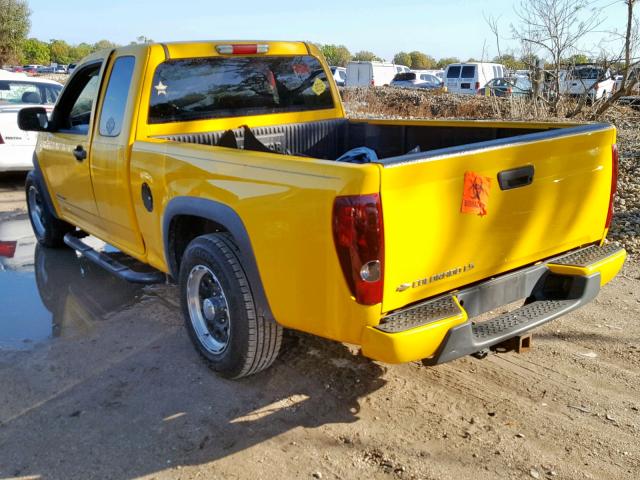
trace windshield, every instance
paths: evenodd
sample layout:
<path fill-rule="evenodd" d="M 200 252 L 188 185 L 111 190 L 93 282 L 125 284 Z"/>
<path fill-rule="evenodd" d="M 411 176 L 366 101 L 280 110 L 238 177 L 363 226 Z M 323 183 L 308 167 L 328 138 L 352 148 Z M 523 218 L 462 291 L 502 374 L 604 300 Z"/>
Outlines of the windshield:
<path fill-rule="evenodd" d="M 333 108 L 334 104 L 328 81 L 319 61 L 311 56 L 265 56 L 267 57 L 203 58 L 166 61 L 158 66 L 154 75 L 148 123 L 163 123 L 225 117 L 313 110 Z"/>
<path fill-rule="evenodd" d="M 62 88 L 61 86 L 55 84 L 39 83 L 24 81 L 18 81 L 0 80 L 0 105 L 15 104 L 54 104 Z"/>

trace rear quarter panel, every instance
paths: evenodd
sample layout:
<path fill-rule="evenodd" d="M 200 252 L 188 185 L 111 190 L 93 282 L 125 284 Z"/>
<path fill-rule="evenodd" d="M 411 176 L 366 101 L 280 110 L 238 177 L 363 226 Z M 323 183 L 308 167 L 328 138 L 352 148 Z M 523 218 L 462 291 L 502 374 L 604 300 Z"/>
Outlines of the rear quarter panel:
<path fill-rule="evenodd" d="M 347 342 L 359 343 L 363 326 L 377 324 L 380 317 L 380 305 L 368 307 L 357 304 L 350 294 L 337 258 L 332 235 L 332 208 L 335 195 L 376 193 L 379 188 L 379 165 L 359 166 L 305 158 L 197 145 L 150 140 L 135 142 L 132 155 L 131 174 L 133 192 L 139 192 L 143 181 L 149 184 L 157 207 L 150 213 L 144 208 L 139 195 L 134 195 L 134 206 L 148 251 L 148 262 L 167 272 L 162 233 L 163 213 L 168 202 L 176 196 L 211 199 L 228 206 L 238 213 L 244 224 L 250 239 L 266 295 L 275 318 L 284 326 Z"/>

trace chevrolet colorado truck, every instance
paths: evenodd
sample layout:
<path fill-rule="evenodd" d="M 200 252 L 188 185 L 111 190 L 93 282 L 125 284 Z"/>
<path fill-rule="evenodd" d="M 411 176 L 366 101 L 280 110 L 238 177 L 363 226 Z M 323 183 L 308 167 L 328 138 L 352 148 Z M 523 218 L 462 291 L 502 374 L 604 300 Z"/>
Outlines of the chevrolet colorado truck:
<path fill-rule="evenodd" d="M 63 90 L 50 117 L 42 107 L 25 108 L 18 114 L 21 129 L 40 132 L 26 191 L 31 224 L 40 243 L 50 247 L 67 245 L 119 276 L 138 283 L 177 281 L 186 327 L 195 347 L 217 372 L 234 379 L 268 368 L 278 354 L 284 327 L 359 346 L 366 357 L 392 363 L 420 360 L 433 365 L 500 345 L 587 303 L 620 269 L 627 255 L 623 249 L 604 242 L 612 217 L 618 163 L 615 130 L 610 124 L 527 123 L 496 121 L 348 120 L 328 66 L 315 46 L 301 42 L 243 42 L 213 41 L 129 46 L 93 54 L 79 64 Z M 119 249 L 120 258 L 95 250 L 82 239 L 89 234 Z M 518 302 L 516 309 L 491 316 L 491 311 Z"/>

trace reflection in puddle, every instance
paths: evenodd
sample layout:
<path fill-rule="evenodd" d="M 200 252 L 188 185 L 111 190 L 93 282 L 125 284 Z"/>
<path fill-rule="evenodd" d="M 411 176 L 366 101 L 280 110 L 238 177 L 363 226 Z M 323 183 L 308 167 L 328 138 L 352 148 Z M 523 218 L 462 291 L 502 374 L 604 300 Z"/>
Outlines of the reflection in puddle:
<path fill-rule="evenodd" d="M 95 321 L 105 319 L 108 315 L 129 305 L 141 296 L 143 287 L 126 282 L 108 273 L 67 248 L 49 249 L 39 246 L 33 236 L 28 218 L 22 216 L 1 222 L 0 224 L 0 350 L 25 350 L 35 343 L 52 337 L 81 335 L 92 329 Z"/>

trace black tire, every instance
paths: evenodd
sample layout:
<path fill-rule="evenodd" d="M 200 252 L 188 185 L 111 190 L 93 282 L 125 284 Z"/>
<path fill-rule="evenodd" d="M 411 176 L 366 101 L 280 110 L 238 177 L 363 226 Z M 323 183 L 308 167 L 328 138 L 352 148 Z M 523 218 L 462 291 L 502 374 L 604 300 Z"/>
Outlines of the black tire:
<path fill-rule="evenodd" d="M 74 230 L 74 227 L 66 222 L 56 218 L 45 200 L 44 193 L 40 184 L 32 170 L 27 176 L 25 184 L 25 191 L 30 222 L 36 238 L 41 245 L 52 248 L 58 248 L 64 246 L 64 235 Z"/>
<path fill-rule="evenodd" d="M 231 236 L 224 233 L 199 236 L 189 244 L 182 258 L 179 276 L 181 304 L 187 330 L 194 345 L 212 369 L 227 378 L 239 378 L 254 374 L 269 367 L 277 357 L 282 339 L 282 327 L 273 321 L 257 316 L 255 304 L 249 282 L 239 260 L 240 253 Z"/>

